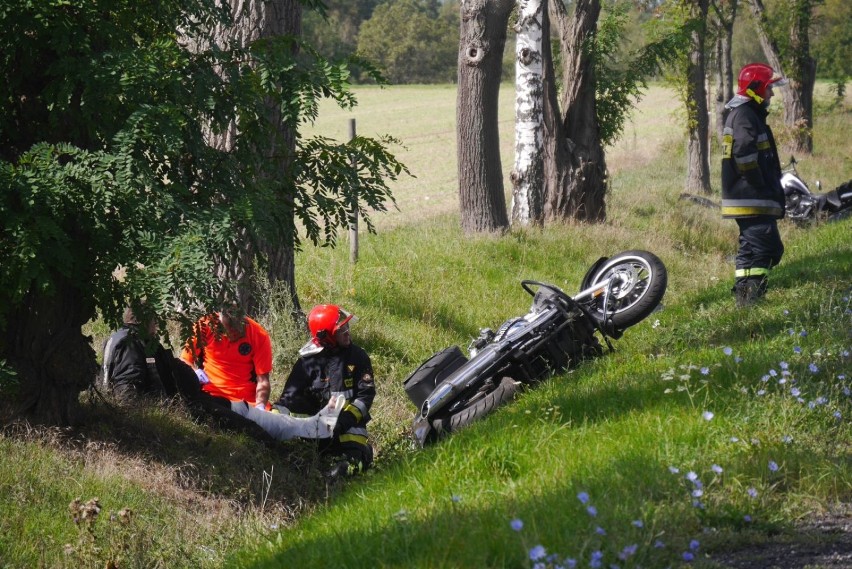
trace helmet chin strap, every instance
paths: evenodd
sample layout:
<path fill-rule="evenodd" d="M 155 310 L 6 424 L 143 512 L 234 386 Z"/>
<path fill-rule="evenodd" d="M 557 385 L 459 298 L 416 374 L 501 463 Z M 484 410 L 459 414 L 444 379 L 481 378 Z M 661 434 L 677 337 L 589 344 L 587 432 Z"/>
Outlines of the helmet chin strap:
<path fill-rule="evenodd" d="M 758 104 L 762 104 L 764 100 L 765 99 L 756 94 L 753 90 L 749 88 L 749 89 L 746 90 L 746 94 L 755 100 Z"/>

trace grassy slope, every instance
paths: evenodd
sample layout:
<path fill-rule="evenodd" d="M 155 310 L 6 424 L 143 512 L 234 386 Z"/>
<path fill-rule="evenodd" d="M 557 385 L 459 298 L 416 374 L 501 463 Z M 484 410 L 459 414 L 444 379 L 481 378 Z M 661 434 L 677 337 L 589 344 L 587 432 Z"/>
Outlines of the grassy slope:
<path fill-rule="evenodd" d="M 406 370 L 393 367 L 400 362 L 417 362 L 437 348 L 467 341 L 480 325 L 497 325 L 502 318 L 525 312 L 528 300 L 516 285 L 521 277 L 550 280 L 572 290 L 587 265 L 599 254 L 637 246 L 655 251 L 667 262 L 671 277 L 665 310 L 629 332 L 610 355 L 527 394 L 489 420 L 428 450 L 404 456 L 373 476 L 353 484 L 344 495 L 291 530 L 271 536 L 273 545 L 249 557 L 251 566 L 518 567 L 527 564 L 527 549 L 537 544 L 587 564 L 592 551 L 601 550 L 610 563 L 631 543 L 639 547 L 626 566 L 663 567 L 681 559 L 692 539 L 700 541 L 696 556 L 707 560 L 736 534 L 752 539 L 785 527 L 801 516 L 834 501 L 852 499 L 852 464 L 850 460 L 849 338 L 852 255 L 848 240 L 850 222 L 809 229 L 782 226 L 788 255 L 773 277 L 773 289 L 766 303 L 746 313 L 734 310 L 729 291 L 736 234 L 734 223 L 720 221 L 715 212 L 677 201 L 683 176 L 683 153 L 668 140 L 673 126 L 666 121 L 658 136 L 644 130 L 633 143 L 637 148 L 660 147 L 673 156 L 630 168 L 614 178 L 609 223 L 599 227 L 571 226 L 515 232 L 503 239 L 462 237 L 451 218 L 423 224 L 415 241 L 409 228 L 364 239 L 359 266 L 347 269 L 343 252 L 312 252 L 301 259 L 301 274 L 318 276 L 302 289 L 307 299 L 335 298 L 364 316 L 356 333 L 376 356 L 381 375 L 400 381 Z M 812 161 L 841 180 L 849 165 L 841 127 L 848 114 L 829 119 Z M 383 434 L 412 412 L 399 406 L 401 388 L 386 383 L 376 428 Z M 588 491 L 599 514 L 593 520 L 575 496 Z M 705 486 L 703 496 L 690 496 L 697 487 L 683 476 L 693 470 Z M 525 522 L 518 534 L 508 524 L 515 517 Z M 659 538 L 667 547 L 652 547 Z"/>
<path fill-rule="evenodd" d="M 609 154 L 613 180 L 608 223 L 600 226 L 553 226 L 544 231 L 515 231 L 504 237 L 466 237 L 458 232 L 455 208 L 452 88 L 407 88 L 399 101 L 373 88 L 361 91 L 361 109 L 373 111 L 377 124 L 358 114 L 360 133 L 388 133 L 404 138 L 412 154 L 402 156 L 418 177 L 395 188 L 401 212 L 377 219 L 381 233 L 362 237 L 360 263 L 350 267 L 347 250 L 308 249 L 297 257 L 298 284 L 303 305 L 334 299 L 362 317 L 353 334 L 373 354 L 379 392 L 371 431 L 379 452 L 376 470 L 346 486 L 323 486 L 309 448 L 287 444 L 271 452 L 244 439 L 221 433 L 173 408 L 142 410 L 117 418 L 95 414 L 85 432 L 0 436 L 0 567 L 104 566 L 103 559 L 121 557 L 123 566 L 218 567 L 224 564 L 263 567 L 524 567 L 528 548 L 540 543 L 561 555 L 587 559 L 599 547 L 611 563 L 624 546 L 636 543 L 637 551 L 624 566 L 664 567 L 681 554 L 690 539 L 700 540 L 699 556 L 716 551 L 735 534 L 752 541 L 787 527 L 805 512 L 852 499 L 848 382 L 837 375 L 850 375 L 849 298 L 852 268 L 848 221 L 809 229 L 781 226 L 788 251 L 766 303 L 744 315 L 734 311 L 729 291 L 736 230 L 713 212 L 679 201 L 684 161 L 662 89 L 653 89 L 622 142 Z M 463 346 L 479 329 L 526 311 L 530 300 L 517 284 L 522 277 L 551 281 L 571 292 L 597 256 L 635 247 L 653 250 L 665 260 L 671 274 L 664 310 L 628 332 L 611 354 L 543 385 L 475 427 L 423 452 L 411 449 L 405 434 L 413 412 L 400 387 L 403 378 L 431 353 L 454 342 Z M 800 170 L 811 181 L 819 171 L 828 187 L 852 170 L 847 142 L 848 114 L 838 113 L 817 120 L 816 153 Z M 76 497 L 100 496 L 106 514 L 128 506 L 137 513 L 130 529 L 111 523 L 90 533 L 68 521 L 67 504 Z M 790 396 L 789 385 L 760 379 L 787 361 L 804 403 Z M 706 486 L 701 509 L 691 506 L 693 485 L 682 476 L 693 469 Z M 591 519 L 575 495 L 587 491 L 599 514 Z M 346 115 L 323 112 L 345 135 Z M 526 525 L 516 534 L 508 523 L 517 517 Z M 290 355 L 300 339 L 276 347 Z M 64 543 L 75 544 L 75 554 L 63 558 Z M 409 118 L 403 123 L 382 123 L 397 114 Z M 405 111 L 412 103 L 427 103 L 419 111 Z"/>

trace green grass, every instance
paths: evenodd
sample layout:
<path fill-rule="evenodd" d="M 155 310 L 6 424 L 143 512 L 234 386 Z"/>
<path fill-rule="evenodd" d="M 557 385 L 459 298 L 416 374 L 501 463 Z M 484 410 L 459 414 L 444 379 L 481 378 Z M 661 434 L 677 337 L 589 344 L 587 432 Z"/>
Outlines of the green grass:
<path fill-rule="evenodd" d="M 781 223 L 787 254 L 773 275 L 767 301 L 748 311 L 736 311 L 730 292 L 736 225 L 718 218 L 717 212 L 678 200 L 683 184 L 683 149 L 658 102 L 649 108 L 650 124 L 635 116 L 635 135 L 613 151 L 609 220 L 603 225 L 568 224 L 513 231 L 502 237 L 463 235 L 455 215 L 453 87 L 408 88 L 359 91 L 362 106 L 376 121 L 375 131 L 410 139 L 411 162 L 422 186 L 400 187 L 402 213 L 379 220 L 379 234 L 361 236 L 359 263 L 350 265 L 344 239 L 339 250 L 307 248 L 297 256 L 297 281 L 302 305 L 336 301 L 359 316 L 352 335 L 373 356 L 378 393 L 370 429 L 377 452 L 376 468 L 361 478 L 343 484 L 324 481 L 309 444 L 287 443 L 270 449 L 222 431 L 171 403 L 118 412 L 87 399 L 88 425 L 76 431 L 16 429 L 0 433 L 0 567 L 104 567 L 109 560 L 120 560 L 119 567 L 529 567 L 528 549 L 539 544 L 560 556 L 581 559 L 585 568 L 593 551 L 602 550 L 605 562 L 650 568 L 677 566 L 691 539 L 699 540 L 696 566 L 712 567 L 711 558 L 732 543 L 756 543 L 792 529 L 801 516 L 852 499 L 852 400 L 849 396 L 852 263 L 848 221 L 805 228 Z M 487 419 L 426 450 L 414 450 L 407 433 L 414 412 L 401 383 L 427 356 L 451 344 L 466 345 L 479 329 L 526 312 L 531 300 L 518 284 L 525 277 L 552 282 L 572 293 L 596 257 L 634 248 L 657 252 L 669 269 L 669 287 L 661 309 L 615 342 L 615 351 L 528 391 Z M 818 116 L 814 156 L 802 160 L 830 186 L 848 176 L 847 110 L 835 109 Z M 276 355 L 273 390 L 278 393 L 302 338 L 282 318 L 271 319 Z M 74 523 L 67 509 L 70 501 L 99 497 L 103 513 L 92 527 Z M 435 187 L 450 197 L 444 206 L 425 208 L 424 190 Z M 700 508 L 693 506 L 695 485 L 684 477 L 692 470 L 703 484 Z M 792 380 L 778 384 L 785 361 L 800 395 L 791 395 Z M 598 512 L 593 518 L 576 496 L 585 491 Z M 637 550 L 625 564 L 615 557 L 632 543 Z M 430 129 L 426 110 L 446 118 Z M 131 523 L 121 524 L 123 507 L 134 511 Z M 648 101 L 667 100 L 655 87 Z M 508 525 L 516 518 L 524 522 L 518 533 Z"/>

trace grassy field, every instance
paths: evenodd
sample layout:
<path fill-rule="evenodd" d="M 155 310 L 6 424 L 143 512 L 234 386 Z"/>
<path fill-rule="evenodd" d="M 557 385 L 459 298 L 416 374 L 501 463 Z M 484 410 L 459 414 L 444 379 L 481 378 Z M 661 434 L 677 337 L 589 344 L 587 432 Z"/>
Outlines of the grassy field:
<path fill-rule="evenodd" d="M 682 140 L 665 89 L 652 87 L 621 142 L 607 156 L 613 175 L 605 225 L 568 224 L 510 232 L 503 236 L 465 236 L 458 227 L 455 179 L 454 93 L 452 87 L 359 88 L 358 132 L 395 135 L 406 144 L 399 156 L 417 176 L 394 187 L 401 211 L 376 218 L 378 234 L 361 236 L 360 262 L 350 265 L 347 247 L 303 250 L 297 257 L 297 284 L 303 305 L 335 301 L 360 316 L 352 336 L 372 354 L 378 393 L 370 429 L 377 452 L 376 467 L 358 480 L 328 481 L 309 443 L 284 443 L 269 448 L 219 429 L 172 401 L 117 411 L 98 398 L 85 398 L 90 420 L 76 431 L 13 426 L 0 433 L 0 568 L 59 567 L 245 567 L 491 567 L 576 566 L 662 567 L 721 567 L 741 549 L 764 543 L 778 551 L 840 537 L 806 533 L 800 522 L 852 503 L 852 335 L 852 252 L 849 221 L 806 227 L 780 225 L 787 250 L 765 302 L 746 312 L 736 310 L 729 292 L 737 229 L 715 211 L 678 200 L 685 176 Z M 596 257 L 631 248 L 654 250 L 668 266 L 669 282 L 663 309 L 627 332 L 612 352 L 527 392 L 488 419 L 424 451 L 413 448 L 407 433 L 414 410 L 403 393 L 402 380 L 428 356 L 447 345 L 465 345 L 480 329 L 527 311 L 530 299 L 518 284 L 523 277 L 553 282 L 571 293 Z M 828 188 L 850 177 L 849 108 L 826 109 L 823 102 L 815 129 L 815 153 L 799 169 L 809 182 L 819 176 Z M 282 320 L 267 320 L 276 346 L 275 394 L 303 338 Z M 316 131 L 344 139 L 349 115 L 323 109 Z M 502 127 L 511 141 L 511 97 L 503 97 Z M 511 147 L 505 146 L 504 170 L 511 169 Z"/>

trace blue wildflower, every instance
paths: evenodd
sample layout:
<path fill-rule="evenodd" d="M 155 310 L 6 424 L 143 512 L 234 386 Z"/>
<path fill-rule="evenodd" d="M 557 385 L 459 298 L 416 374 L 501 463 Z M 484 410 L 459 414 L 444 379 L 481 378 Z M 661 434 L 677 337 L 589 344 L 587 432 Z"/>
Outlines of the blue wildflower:
<path fill-rule="evenodd" d="M 644 527 L 644 522 L 643 524 L 642 520 L 635 520 L 630 523 L 635 527 L 640 528 Z"/>
<path fill-rule="evenodd" d="M 453 501 L 451 502 L 457 503 L 461 501 L 461 497 L 458 495 L 452 495 L 451 500 Z"/>
<path fill-rule="evenodd" d="M 723 468 L 720 466 L 716 464 L 714 464 L 711 466 L 711 470 L 717 474 L 721 474 L 723 472 Z"/>
<path fill-rule="evenodd" d="M 801 392 L 798 388 L 794 387 L 791 390 L 791 395 L 795 397 L 798 397 L 801 393 Z"/>
<path fill-rule="evenodd" d="M 703 490 L 701 489 L 694 489 L 691 494 L 695 498 L 700 498 L 702 495 L 703 497 Z"/>
<path fill-rule="evenodd" d="M 750 515 L 746 514 L 743 518 L 746 523 L 750 523 L 752 522 L 752 518 Z"/>
<path fill-rule="evenodd" d="M 696 551 L 700 546 L 700 544 L 698 540 L 691 540 L 689 544 L 689 549 L 693 551 Z"/>
<path fill-rule="evenodd" d="M 730 347 L 724 347 L 723 349 L 723 353 L 726 355 L 730 356 L 733 352 L 732 348 Z"/>
<path fill-rule="evenodd" d="M 812 373 L 816 374 L 819 370 L 815 363 L 810 363 L 808 367 L 811 372 Z"/>
<path fill-rule="evenodd" d="M 591 505 L 586 508 L 587 513 L 591 516 L 593 517 L 597 516 L 597 510 L 595 506 Z"/>
<path fill-rule="evenodd" d="M 788 444 L 792 442 L 793 440 L 793 438 L 789 435 L 784 435 L 781 440 L 785 443 Z"/>
<path fill-rule="evenodd" d="M 694 555 L 690 552 L 684 552 L 682 555 L 683 560 L 687 562 L 690 562 L 694 560 Z"/>
<path fill-rule="evenodd" d="M 840 411 L 836 411 L 833 413 L 833 417 L 838 421 L 842 419 L 842 415 L 841 415 Z"/>
<path fill-rule="evenodd" d="M 532 561 L 536 561 L 542 559 L 546 556 L 546 552 L 545 548 L 541 545 L 537 545 L 529 550 L 529 559 Z"/>
<path fill-rule="evenodd" d="M 520 531 L 523 527 L 523 523 L 521 519 L 513 519 L 510 523 L 510 527 L 516 532 Z"/>
<path fill-rule="evenodd" d="M 595 569 L 599 569 L 602 565 L 603 553 L 599 550 L 592 552 L 589 564 L 590 568 Z"/>
<path fill-rule="evenodd" d="M 808 335 L 807 331 L 803 329 L 799 334 L 802 337 L 806 337 Z"/>
<path fill-rule="evenodd" d="M 573 558 L 566 558 L 564 562 L 567 569 L 575 569 L 577 565 L 577 560 Z"/>
<path fill-rule="evenodd" d="M 739 356 L 736 356 L 734 359 L 735 363 L 741 363 L 743 360 L 743 358 Z"/>
<path fill-rule="evenodd" d="M 714 415 L 714 413 L 710 411 L 707 411 L 703 412 L 702 417 L 707 421 L 709 421 L 713 419 Z"/>
<path fill-rule="evenodd" d="M 794 346 L 793 351 L 793 352 L 798 354 L 801 353 L 802 350 L 801 347 L 797 346 Z"/>
<path fill-rule="evenodd" d="M 577 496 L 578 500 L 583 504 L 584 504 L 588 503 L 589 499 L 589 497 L 588 493 L 584 492 L 580 492 Z"/>
<path fill-rule="evenodd" d="M 783 370 L 787 370 L 789 366 L 789 365 L 786 361 L 783 361 L 779 362 L 779 367 Z"/>
<path fill-rule="evenodd" d="M 674 466 L 669 466 L 669 471 L 673 474 L 678 474 L 680 469 Z"/>
<path fill-rule="evenodd" d="M 760 396 L 761 396 L 765 395 L 766 391 L 763 389 L 759 390 L 758 389 L 757 395 Z"/>
<path fill-rule="evenodd" d="M 775 377 L 778 375 L 776 370 L 772 369 L 769 370 L 769 375 L 773 377 Z"/>
<path fill-rule="evenodd" d="M 595 533 L 599 535 L 604 536 L 606 535 L 606 533 L 605 529 L 599 526 L 596 526 L 595 529 Z"/>
<path fill-rule="evenodd" d="M 665 543 L 662 540 L 658 539 L 654 541 L 653 547 L 656 549 L 661 549 L 666 547 Z"/>
<path fill-rule="evenodd" d="M 747 490 L 748 495 L 753 498 L 757 498 L 758 492 L 754 487 L 749 487 Z"/>
<path fill-rule="evenodd" d="M 693 482 L 698 479 L 698 474 L 693 471 L 689 471 L 685 476 L 686 479 L 691 481 Z"/>
<path fill-rule="evenodd" d="M 638 544 L 630 544 L 632 545 L 625 546 L 621 552 L 618 556 L 620 560 L 625 561 L 630 557 L 635 554 L 638 548 Z"/>
<path fill-rule="evenodd" d="M 703 367 L 700 369 L 700 373 L 703 375 L 709 375 L 710 371 L 708 367 Z"/>

